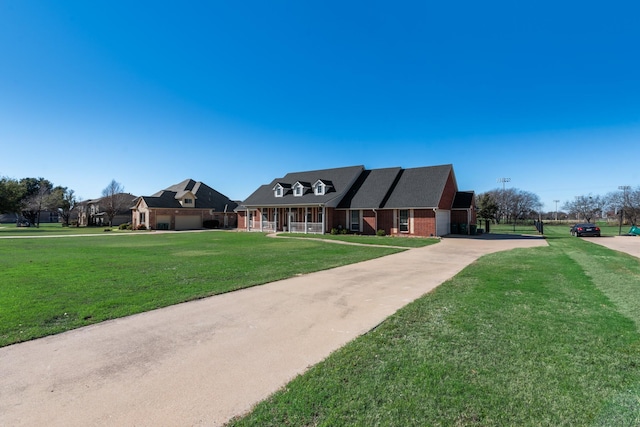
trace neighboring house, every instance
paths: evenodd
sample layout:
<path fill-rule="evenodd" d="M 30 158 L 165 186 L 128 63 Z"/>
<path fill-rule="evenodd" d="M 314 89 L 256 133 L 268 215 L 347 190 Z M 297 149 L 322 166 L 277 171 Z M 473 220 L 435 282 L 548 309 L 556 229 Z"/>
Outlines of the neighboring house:
<path fill-rule="evenodd" d="M 427 236 L 442 236 L 450 233 L 452 221 L 465 224 L 467 230 L 476 222 L 474 192 L 459 192 L 452 165 L 436 166 L 405 169 L 399 167 L 368 170 L 361 166 L 292 173 L 260 187 L 243 202 L 236 210 L 238 214 L 238 228 L 253 231 L 285 231 L 309 233 L 326 233 L 334 229 L 344 229 L 361 234 L 374 234 L 381 229 L 388 235 Z"/>
<path fill-rule="evenodd" d="M 132 210 L 131 217 L 133 227 L 137 228 L 142 225 L 149 229 L 182 230 L 209 228 L 235 228 L 237 223 L 237 216 L 233 209 L 237 208 L 237 203 L 203 183 L 188 179 L 150 196 L 140 196 Z"/>
<path fill-rule="evenodd" d="M 79 226 L 104 226 L 109 225 L 109 218 L 105 210 L 106 202 L 105 198 L 91 199 L 80 202 L 77 207 L 77 220 Z M 112 225 L 115 226 L 130 222 L 131 218 L 131 208 L 138 197 L 128 193 L 119 193 L 114 196 L 121 200 L 122 207 L 113 218 Z"/>

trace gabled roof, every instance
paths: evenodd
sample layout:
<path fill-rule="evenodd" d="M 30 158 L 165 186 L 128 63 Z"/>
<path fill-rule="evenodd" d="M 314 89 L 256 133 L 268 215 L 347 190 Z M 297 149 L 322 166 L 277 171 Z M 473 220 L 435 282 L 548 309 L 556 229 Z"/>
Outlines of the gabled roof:
<path fill-rule="evenodd" d="M 195 201 L 194 208 L 199 209 L 213 209 L 222 213 L 226 207 L 227 211 L 230 212 L 237 206 L 237 202 L 232 201 L 226 196 L 218 192 L 212 188 L 201 182 L 188 179 L 160 191 L 150 196 L 141 196 L 149 208 L 163 208 L 178 209 L 182 208 L 180 201 L 184 196 L 190 193 L 194 195 Z"/>
<path fill-rule="evenodd" d="M 364 171 L 339 204 L 337 208 L 344 209 L 363 209 L 380 208 L 389 196 L 396 180 L 402 170 L 399 166 L 393 168 L 389 168 L 369 170 Z"/>
<path fill-rule="evenodd" d="M 319 205 L 330 207 L 335 207 L 356 180 L 364 170 L 364 166 L 352 166 L 348 167 L 311 171 L 290 173 L 281 178 L 277 178 L 269 184 L 261 186 L 241 204 L 248 207 L 284 206 Z M 300 196 L 294 196 L 291 192 L 287 192 L 281 197 L 275 197 L 273 189 L 278 184 L 286 188 L 285 184 L 292 185 L 299 183 L 309 188 L 320 179 L 326 183 L 331 182 L 331 188 L 323 195 L 317 195 L 310 191 Z"/>
<path fill-rule="evenodd" d="M 444 192 L 449 175 L 453 173 L 452 164 L 444 165 L 406 169 L 402 170 L 388 198 L 381 207 L 386 208 L 437 208 Z"/>

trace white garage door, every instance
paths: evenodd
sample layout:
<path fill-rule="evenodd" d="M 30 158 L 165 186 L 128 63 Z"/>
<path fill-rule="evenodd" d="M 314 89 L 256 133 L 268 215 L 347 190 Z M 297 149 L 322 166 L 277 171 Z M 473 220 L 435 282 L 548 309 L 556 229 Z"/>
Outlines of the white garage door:
<path fill-rule="evenodd" d="M 442 236 L 450 234 L 450 210 L 436 210 L 436 232 L 437 236 Z"/>
<path fill-rule="evenodd" d="M 202 221 L 200 215 L 187 215 L 183 216 L 176 216 L 175 221 L 175 230 L 185 230 L 198 229 L 202 228 Z"/>

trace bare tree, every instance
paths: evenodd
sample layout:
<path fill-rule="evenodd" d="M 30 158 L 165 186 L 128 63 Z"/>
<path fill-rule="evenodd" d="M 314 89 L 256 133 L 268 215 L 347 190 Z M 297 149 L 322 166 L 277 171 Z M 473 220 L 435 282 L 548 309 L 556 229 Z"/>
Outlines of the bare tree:
<path fill-rule="evenodd" d="M 538 196 L 533 193 L 515 188 L 510 188 L 506 189 L 495 189 L 486 193 L 494 200 L 497 208 L 496 218 L 496 222 L 500 223 L 500 219 L 504 218 L 508 222 L 515 222 L 519 219 L 523 219 L 528 218 L 540 211 L 542 204 Z"/>
<path fill-rule="evenodd" d="M 633 189 L 625 189 L 624 191 L 612 192 L 606 195 L 605 199 L 609 208 L 617 212 L 618 215 L 623 214 L 622 217 L 632 225 L 637 225 L 640 214 L 640 187 Z"/>
<path fill-rule="evenodd" d="M 563 209 L 568 210 L 570 214 L 575 214 L 578 219 L 581 215 L 587 223 L 592 221 L 590 220 L 600 217 L 603 210 L 608 202 L 606 198 L 598 195 L 592 195 L 590 194 L 586 196 L 577 196 L 573 201 L 567 202 L 563 205 Z"/>
<path fill-rule="evenodd" d="M 113 217 L 125 208 L 128 202 L 128 198 L 124 193 L 124 188 L 121 184 L 114 180 L 112 180 L 106 188 L 102 192 L 102 199 L 101 204 L 108 218 L 110 227 L 112 225 Z"/>
<path fill-rule="evenodd" d="M 76 208 L 78 201 L 75 195 L 74 190 L 68 189 L 65 187 L 58 186 L 52 190 L 48 200 L 48 208 L 52 210 L 58 211 L 59 215 L 62 217 L 64 225 L 69 226 L 71 214 Z"/>
<path fill-rule="evenodd" d="M 40 212 L 47 207 L 47 200 L 52 190 L 53 186 L 51 182 L 43 178 L 26 178 L 20 181 L 21 185 L 23 185 L 25 189 L 24 197 L 21 202 L 22 215 L 31 223 L 39 227 Z"/>

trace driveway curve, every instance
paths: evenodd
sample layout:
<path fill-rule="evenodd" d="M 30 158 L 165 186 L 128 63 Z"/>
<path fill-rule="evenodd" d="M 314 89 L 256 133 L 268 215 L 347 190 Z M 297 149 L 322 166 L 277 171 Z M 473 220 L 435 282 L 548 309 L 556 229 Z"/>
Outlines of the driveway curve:
<path fill-rule="evenodd" d="M 481 256 L 492 252 L 546 245 L 546 240 L 537 237 L 503 238 L 488 235 L 478 238 L 445 238 L 439 244 L 411 250 L 377 259 L 279 281 L 256 287 L 127 317 L 0 349 L 0 426 L 195 426 L 220 426 L 234 416 L 241 414 L 346 343 L 370 330 L 400 308 L 435 288 Z"/>
<path fill-rule="evenodd" d="M 635 257 L 640 258 L 640 236 L 604 236 L 602 237 L 585 237 L 584 239 L 616 251 L 624 252 Z"/>

